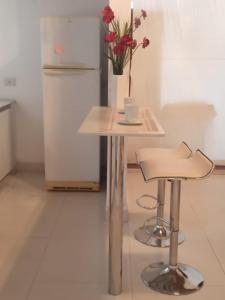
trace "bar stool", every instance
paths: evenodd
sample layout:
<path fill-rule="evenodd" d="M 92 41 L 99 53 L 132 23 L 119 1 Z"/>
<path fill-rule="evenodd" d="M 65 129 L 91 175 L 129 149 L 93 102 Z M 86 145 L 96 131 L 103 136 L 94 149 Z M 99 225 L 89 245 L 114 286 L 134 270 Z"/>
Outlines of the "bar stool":
<path fill-rule="evenodd" d="M 166 179 L 159 179 L 157 185 L 157 197 L 149 194 L 145 194 L 140 196 L 136 201 L 136 202 L 140 207 L 151 210 L 152 209 L 157 208 L 157 215 L 147 219 L 142 226 L 137 229 L 134 233 L 135 238 L 140 242 L 149 246 L 162 247 L 168 247 L 170 244 L 170 237 L 169 223 L 164 217 L 165 190 L 166 184 Z M 185 142 L 182 142 L 177 149 L 165 148 L 143 148 L 137 151 L 136 155 L 138 164 L 140 165 L 143 162 L 149 159 L 156 161 L 169 160 L 173 160 L 177 158 L 188 158 L 192 155 L 192 151 Z M 158 204 L 150 206 L 146 206 L 141 203 L 141 200 L 146 197 L 154 200 Z M 180 232 L 179 235 L 179 244 L 183 242 L 185 239 L 184 233 Z M 143 174 L 143 175 L 145 179 L 145 175 Z"/>
<path fill-rule="evenodd" d="M 200 272 L 191 266 L 180 263 L 177 262 L 178 252 L 179 219 L 180 209 L 180 204 L 181 180 L 197 179 L 202 179 L 210 175 L 214 168 L 214 163 L 199 150 L 197 150 L 195 154 L 189 159 L 179 159 L 159 161 L 149 160 L 140 163 L 142 171 L 146 181 L 165 179 L 169 179 L 171 182 L 170 218 L 170 228 L 171 232 L 170 237 L 169 260 L 169 264 L 160 263 L 152 264 L 143 270 L 141 276 L 145 285 L 161 293 L 173 295 L 182 295 L 189 294 L 198 290 L 203 286 L 204 280 Z"/>

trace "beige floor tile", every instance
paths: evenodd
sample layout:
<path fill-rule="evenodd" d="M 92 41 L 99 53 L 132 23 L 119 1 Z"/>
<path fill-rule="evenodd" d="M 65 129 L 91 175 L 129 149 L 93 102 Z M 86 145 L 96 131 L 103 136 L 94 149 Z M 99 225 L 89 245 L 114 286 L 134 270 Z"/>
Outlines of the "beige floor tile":
<path fill-rule="evenodd" d="M 1 265 L 0 281 L 9 282 L 7 281 L 20 282 L 26 282 L 31 284 L 33 280 L 36 275 L 39 268 L 40 262 L 36 260 L 19 259 L 17 260 L 13 260 L 2 266 Z"/>
<path fill-rule="evenodd" d="M 49 283 L 53 282 L 82 282 L 91 283 L 102 282 L 106 281 L 107 275 L 107 271 L 106 266 L 107 260 L 103 245 L 99 243 L 96 243 L 96 240 L 92 240 L 92 242 L 86 241 L 82 241 L 64 240 L 63 242 L 60 240 L 53 240 L 49 245 L 46 255 L 41 265 L 40 270 L 38 277 L 38 282 L 45 282 Z"/>
<path fill-rule="evenodd" d="M 105 192 L 97 193 L 81 193 L 68 193 L 68 197 L 64 200 L 60 215 L 56 223 L 52 237 L 55 239 L 98 239 L 99 234 L 104 236 L 106 232 L 105 211 Z"/>
<path fill-rule="evenodd" d="M 80 239 L 68 240 L 54 239 L 50 242 L 44 258 L 42 262 L 38 276 L 37 281 L 41 283 L 69 282 L 90 283 L 106 283 L 108 279 L 108 250 L 107 252 L 108 244 L 106 238 L 102 237 L 101 234 L 93 239 L 88 240 Z M 129 258 L 128 238 L 124 238 L 124 274 L 127 274 L 127 269 Z"/>
<path fill-rule="evenodd" d="M 107 266 L 108 262 L 107 253 L 108 244 L 107 225 L 104 216 L 105 193 L 46 192 L 44 188 L 44 177 L 39 174 L 19 173 L 6 177 L 0 184 L 0 299 L 7 300 L 40 300 L 77 299 L 81 300 L 92 299 L 108 300 L 115 299 L 124 300 L 166 299 L 175 297 L 160 294 L 150 290 L 143 285 L 140 278 L 141 270 L 153 261 L 168 261 L 168 249 L 161 249 L 144 246 L 134 239 L 133 232 L 147 217 L 155 215 L 155 211 L 148 212 L 136 206 L 135 199 L 142 193 L 151 193 L 156 194 L 156 183 L 145 184 L 141 174 L 135 173 L 128 174 L 128 187 L 130 223 L 125 225 L 124 236 L 124 293 L 116 297 L 107 294 L 107 283 L 108 277 Z M 181 228 L 186 233 L 187 241 L 179 247 L 179 261 L 193 265 L 203 273 L 205 280 L 205 287 L 200 292 L 184 297 L 193 300 L 210 299 L 223 300 L 225 292 L 225 231 L 225 203 L 223 195 L 225 194 L 224 176 L 214 176 L 204 181 L 190 181 L 182 183 L 181 214 Z M 167 184 L 165 215 L 169 216 L 169 184 Z M 32 289 L 28 299 L 27 295 L 30 288 Z"/>
<path fill-rule="evenodd" d="M 220 238 L 209 238 L 209 244 L 210 242 L 212 249 L 213 247 L 214 252 L 224 271 L 225 273 L 225 238 L 224 236 Z"/>
<path fill-rule="evenodd" d="M 60 212 L 61 206 L 61 198 L 57 196 L 51 199 L 49 195 L 43 197 L 39 196 L 34 200 L 30 197 L 30 203 L 35 201 L 37 203 L 35 205 L 27 204 L 22 203 L 25 199 L 21 200 L 21 204 L 22 205 L 14 205 L 10 203 L 10 197 L 16 198 L 12 196 L 7 196 L 5 200 L 8 203 L 0 202 L 0 237 L 15 237 L 13 238 L 21 237 L 19 238 L 28 237 L 48 237 L 52 230 L 55 223 L 57 217 Z"/>
<path fill-rule="evenodd" d="M 0 184 L 0 191 L 9 191 L 8 196 L 9 194 L 10 198 L 7 202 L 10 202 L 14 204 L 18 204 L 16 203 L 22 204 L 24 199 L 24 202 L 28 203 L 30 202 L 30 198 L 37 196 L 43 195 L 43 193 L 46 193 L 45 187 L 44 178 L 43 174 L 33 173 L 25 173 L 21 172 L 19 173 L 11 174 L 4 179 Z"/>
<path fill-rule="evenodd" d="M 23 281 L 31 283 L 39 268 L 40 263 L 43 257 L 44 252 L 46 248 L 47 243 L 47 239 L 20 239 L 16 240 L 8 239 L 2 239 L 1 237 L 0 242 L 0 282 L 23 282 Z"/>
<path fill-rule="evenodd" d="M 30 288 L 30 283 L 25 281 L 21 282 L 10 281 L 6 281 L 4 282 L 0 282 L 0 299 L 3 300 L 27 300 Z"/>
<path fill-rule="evenodd" d="M 28 300 L 63 300 L 61 299 L 72 300 L 76 299 L 83 300 L 123 300 L 132 300 L 132 295 L 130 290 L 125 286 L 123 292 L 120 296 L 112 296 L 107 293 L 107 284 L 102 285 L 90 284 L 77 284 L 79 283 L 73 284 L 59 283 L 57 284 L 35 284 L 31 292 L 30 296 Z"/>
<path fill-rule="evenodd" d="M 1 238 L 0 241 L 0 263 L 10 260 L 15 259 L 26 259 L 37 260 L 41 260 L 42 258 L 48 242 L 48 239 L 42 238 L 27 238 L 19 239 Z"/>

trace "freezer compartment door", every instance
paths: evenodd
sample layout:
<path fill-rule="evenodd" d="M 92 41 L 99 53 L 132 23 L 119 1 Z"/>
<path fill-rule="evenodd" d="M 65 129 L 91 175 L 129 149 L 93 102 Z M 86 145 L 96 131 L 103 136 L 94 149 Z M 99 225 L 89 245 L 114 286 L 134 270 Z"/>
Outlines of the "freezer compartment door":
<path fill-rule="evenodd" d="M 92 181 L 99 182 L 100 164 L 100 146 L 99 137 L 85 136 L 77 133 L 80 125 L 92 106 L 99 105 L 100 101 L 100 75 L 98 71 L 57 72 L 45 71 L 43 74 L 43 81 L 44 87 L 43 91 L 44 107 L 44 126 L 45 148 L 45 166 L 46 180 L 51 181 Z"/>
<path fill-rule="evenodd" d="M 70 17 L 45 17 L 41 19 L 41 34 L 42 56 L 42 66 L 55 66 L 88 68 L 99 69 L 100 65 L 100 22 L 98 18 Z"/>

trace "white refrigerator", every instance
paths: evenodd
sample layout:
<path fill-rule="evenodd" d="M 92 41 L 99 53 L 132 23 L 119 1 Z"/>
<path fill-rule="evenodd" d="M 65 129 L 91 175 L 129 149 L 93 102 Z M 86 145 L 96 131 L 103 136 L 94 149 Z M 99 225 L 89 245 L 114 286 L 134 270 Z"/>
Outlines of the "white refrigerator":
<path fill-rule="evenodd" d="M 78 129 L 82 121 L 92 106 L 100 106 L 100 23 L 98 18 L 60 17 L 45 17 L 41 19 L 41 36 L 43 83 L 44 132 L 45 162 L 45 176 L 48 189 L 99 190 L 100 172 L 100 141 L 98 137 L 86 136 L 78 134 Z"/>

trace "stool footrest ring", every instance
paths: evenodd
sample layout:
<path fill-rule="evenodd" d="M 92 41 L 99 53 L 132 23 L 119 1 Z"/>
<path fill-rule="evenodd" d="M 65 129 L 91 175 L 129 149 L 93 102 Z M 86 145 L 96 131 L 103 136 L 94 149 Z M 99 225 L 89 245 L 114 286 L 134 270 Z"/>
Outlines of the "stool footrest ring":
<path fill-rule="evenodd" d="M 136 204 L 140 207 L 144 209 L 151 210 L 156 209 L 158 206 L 158 198 L 150 194 L 144 194 L 142 195 L 138 198 L 136 200 Z M 154 204 L 150 205 L 151 206 L 143 205 L 141 202 L 141 200 L 144 198 L 149 198 L 153 200 L 154 200 Z"/>

